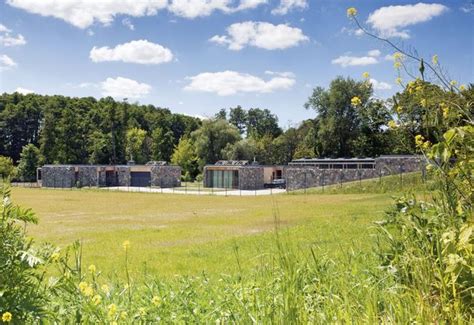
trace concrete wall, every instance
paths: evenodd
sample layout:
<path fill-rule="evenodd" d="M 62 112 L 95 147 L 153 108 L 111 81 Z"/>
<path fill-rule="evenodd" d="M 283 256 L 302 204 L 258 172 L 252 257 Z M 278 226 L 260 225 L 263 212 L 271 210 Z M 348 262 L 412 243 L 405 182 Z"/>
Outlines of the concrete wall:
<path fill-rule="evenodd" d="M 177 166 L 170 166 L 166 165 L 164 166 L 156 165 L 152 165 L 151 168 L 151 186 L 154 186 L 166 188 L 177 187 L 181 186 L 181 167 Z"/>
<path fill-rule="evenodd" d="M 418 156 L 383 156 L 375 159 L 375 169 L 320 169 L 315 166 L 287 166 L 284 171 L 287 189 L 292 190 L 336 184 L 364 179 L 377 178 L 377 177 L 424 170 L 424 166 L 422 158 Z"/>
<path fill-rule="evenodd" d="M 243 166 L 239 168 L 239 189 L 244 190 L 249 190 L 264 189 L 264 166 Z"/>

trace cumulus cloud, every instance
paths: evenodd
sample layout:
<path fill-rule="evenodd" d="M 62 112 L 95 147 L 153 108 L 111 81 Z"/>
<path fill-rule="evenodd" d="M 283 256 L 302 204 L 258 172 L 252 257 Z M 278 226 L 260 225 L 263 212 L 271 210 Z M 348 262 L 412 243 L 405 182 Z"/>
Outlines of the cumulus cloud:
<path fill-rule="evenodd" d="M 128 43 L 120 44 L 113 48 L 105 47 L 94 47 L 90 52 L 90 57 L 93 62 L 114 61 L 121 61 L 130 63 L 147 64 L 159 64 L 169 62 L 173 59 L 173 55 L 170 49 L 164 47 L 159 44 L 153 43 L 146 40 L 136 40 Z"/>
<path fill-rule="evenodd" d="M 17 66 L 17 63 L 15 61 L 5 54 L 1 54 L 3 55 L 0 55 L 0 71 L 5 70 L 7 70 L 16 66 Z"/>
<path fill-rule="evenodd" d="M 304 9 L 308 7 L 308 1 L 306 0 L 281 0 L 279 6 L 271 11 L 272 14 L 277 15 L 285 15 L 289 12 L 294 9 Z"/>
<path fill-rule="evenodd" d="M 435 4 L 418 3 L 413 5 L 396 5 L 379 8 L 370 14 L 367 21 L 382 37 L 399 37 L 405 39 L 410 38 L 409 30 L 402 29 L 406 27 L 428 21 L 435 17 L 440 15 L 447 11 L 447 7 L 441 4 Z"/>
<path fill-rule="evenodd" d="M 264 72 L 266 73 L 265 74 L 274 76 L 278 76 L 288 78 L 295 78 L 295 74 L 292 72 L 277 72 L 268 70 Z"/>
<path fill-rule="evenodd" d="M 8 28 L 4 25 L 0 23 L 0 45 L 2 45 L 6 47 L 10 47 L 24 45 L 26 44 L 26 41 L 23 35 L 19 34 L 15 35 L 17 36 L 12 35 L 12 30 Z"/>
<path fill-rule="evenodd" d="M 116 98 L 140 98 L 145 96 L 149 93 L 152 88 L 151 86 L 145 83 L 140 83 L 134 80 L 122 77 L 112 78 L 109 77 L 104 81 L 100 83 L 101 90 L 103 96 L 110 96 Z"/>
<path fill-rule="evenodd" d="M 278 90 L 282 90 L 291 88 L 296 83 L 294 78 L 276 76 L 266 81 L 256 76 L 250 74 L 233 71 L 223 71 L 221 72 L 209 72 L 201 73 L 195 76 L 186 78 L 191 82 L 183 89 L 189 91 L 196 91 L 214 93 L 220 96 L 224 96 L 233 95 L 239 93 L 269 93 Z"/>
<path fill-rule="evenodd" d="M 291 27 L 285 24 L 274 25 L 266 22 L 258 22 L 249 21 L 230 25 L 227 29 L 227 35 L 214 35 L 209 41 L 222 45 L 226 45 L 231 50 L 237 51 L 242 49 L 247 46 L 251 46 L 271 50 L 284 49 L 296 46 L 303 42 L 308 41 L 308 37 L 304 35 L 301 29 Z"/>
<path fill-rule="evenodd" d="M 341 67 L 356 66 L 364 66 L 369 65 L 376 64 L 379 62 L 377 58 L 381 55 L 381 51 L 377 49 L 368 52 L 366 56 L 357 57 L 355 56 L 344 55 L 332 60 L 331 63 L 340 65 Z"/>
<path fill-rule="evenodd" d="M 113 22 L 116 16 L 121 15 L 126 15 L 136 17 L 156 15 L 159 10 L 167 10 L 175 15 L 191 19 L 198 17 L 208 16 L 215 11 L 221 11 L 226 13 L 230 13 L 242 10 L 254 8 L 268 1 L 264 0 L 242 0 L 238 2 L 238 6 L 233 4 L 237 1 L 229 0 L 122 0 L 110 0 L 106 1 L 82 0 L 7 0 L 6 2 L 11 6 L 25 10 L 31 13 L 58 18 L 63 20 L 79 28 L 84 29 L 89 27 L 95 23 L 99 23 L 104 25 L 108 25 Z"/>
<path fill-rule="evenodd" d="M 370 81 L 372 85 L 374 90 L 388 90 L 392 89 L 392 85 L 389 84 L 385 82 L 381 82 L 371 78 Z"/>
<path fill-rule="evenodd" d="M 35 92 L 32 90 L 21 87 L 17 87 L 15 90 L 15 92 L 17 92 L 24 95 L 30 94 Z"/>

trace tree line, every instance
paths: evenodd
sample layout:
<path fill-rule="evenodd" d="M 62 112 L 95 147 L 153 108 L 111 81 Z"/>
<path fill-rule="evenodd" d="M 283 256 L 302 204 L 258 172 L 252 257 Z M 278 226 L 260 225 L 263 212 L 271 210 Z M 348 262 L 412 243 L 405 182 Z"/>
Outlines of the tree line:
<path fill-rule="evenodd" d="M 45 164 L 124 164 L 131 160 L 139 164 L 154 160 L 170 161 L 183 167 L 183 177 L 187 180 L 195 179 L 200 173 L 204 165 L 213 163 L 220 159 L 239 160 L 255 160 L 262 164 L 286 164 L 293 159 L 308 157 L 372 157 L 384 154 L 411 154 L 416 152 L 416 145 L 412 135 L 419 134 L 428 140 L 435 140 L 439 136 L 424 117 L 429 110 L 439 119 L 447 114 L 446 109 L 431 106 L 417 97 L 416 87 L 423 86 L 424 92 L 438 93 L 443 89 L 418 79 L 388 100 L 374 98 L 373 89 L 369 81 L 338 77 L 331 82 L 327 89 L 320 87 L 315 88 L 305 104 L 305 108 L 314 111 L 315 117 L 283 130 L 278 123 L 278 117 L 268 109 L 235 107 L 221 110 L 212 118 L 203 120 L 185 115 L 172 113 L 169 109 L 148 105 L 116 101 L 109 97 L 98 100 L 92 97 L 80 98 L 31 94 L 2 94 L 0 98 L 0 157 L 0 174 L 6 174 L 9 169 L 5 165 L 10 163 L 18 166 L 18 178 L 25 181 L 34 181 L 36 167 Z M 472 84 L 466 89 L 464 98 L 473 98 Z M 411 127 L 398 128 L 400 122 Z"/>

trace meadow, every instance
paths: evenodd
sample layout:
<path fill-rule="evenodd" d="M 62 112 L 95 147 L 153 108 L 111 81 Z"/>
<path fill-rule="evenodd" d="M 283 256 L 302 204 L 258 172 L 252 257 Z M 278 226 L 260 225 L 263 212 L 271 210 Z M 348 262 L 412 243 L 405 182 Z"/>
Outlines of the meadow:
<path fill-rule="evenodd" d="M 32 208 L 39 218 L 39 225 L 29 225 L 28 232 L 38 242 L 50 242 L 63 248 L 77 240 L 82 243 L 84 263 L 94 264 L 106 274 L 123 276 L 122 268 L 123 260 L 122 241 L 130 240 L 130 259 L 133 271 L 139 276 L 147 272 L 161 276 L 183 275 L 235 273 L 239 267 L 249 270 L 261 263 L 261 259 L 275 252 L 274 231 L 277 226 L 283 236 L 305 254 L 310 254 L 310 246 L 323 251 L 333 258 L 350 248 L 368 252 L 372 245 L 370 237 L 373 222 L 382 218 L 386 209 L 393 202 L 389 193 L 343 194 L 279 195 L 251 197 L 232 197 L 177 195 L 113 192 L 94 190 L 56 190 L 13 188 L 12 199 L 21 206 Z M 240 260 L 236 259 L 236 249 Z"/>

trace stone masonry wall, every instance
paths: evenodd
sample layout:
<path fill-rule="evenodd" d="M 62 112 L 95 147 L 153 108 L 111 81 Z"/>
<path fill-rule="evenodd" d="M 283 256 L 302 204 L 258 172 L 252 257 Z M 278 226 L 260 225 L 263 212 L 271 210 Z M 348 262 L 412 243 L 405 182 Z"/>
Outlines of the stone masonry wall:
<path fill-rule="evenodd" d="M 249 190 L 264 189 L 264 170 L 263 166 L 243 166 L 239 168 L 239 189 L 244 190 Z"/>
<path fill-rule="evenodd" d="M 377 177 L 417 171 L 423 171 L 423 162 L 421 157 L 417 156 L 383 156 L 375 160 L 375 169 L 320 169 L 315 166 L 287 166 L 284 171 L 287 190 L 292 190 L 336 184 L 364 179 L 377 178 Z"/>
<path fill-rule="evenodd" d="M 80 187 L 88 187 L 97 186 L 98 184 L 97 171 L 97 167 L 95 166 L 79 166 L 78 169 L 78 173 L 77 186 Z"/>
<path fill-rule="evenodd" d="M 116 166 L 116 170 L 118 175 L 118 186 L 130 186 L 131 182 L 131 178 L 130 167 L 128 166 Z"/>
<path fill-rule="evenodd" d="M 41 171 L 42 173 L 42 187 L 63 188 L 68 188 L 76 186 L 75 181 L 75 171 L 74 167 L 70 166 L 43 166 Z"/>
<path fill-rule="evenodd" d="M 177 187 L 181 186 L 181 167 L 177 166 L 171 166 L 167 165 L 163 166 L 157 165 L 153 165 L 155 166 L 151 166 L 151 186 L 155 186 L 165 188 Z"/>

